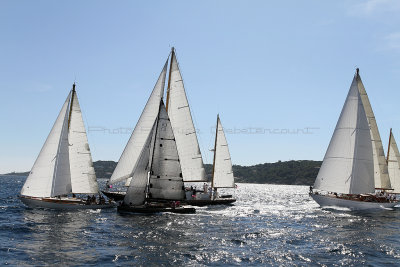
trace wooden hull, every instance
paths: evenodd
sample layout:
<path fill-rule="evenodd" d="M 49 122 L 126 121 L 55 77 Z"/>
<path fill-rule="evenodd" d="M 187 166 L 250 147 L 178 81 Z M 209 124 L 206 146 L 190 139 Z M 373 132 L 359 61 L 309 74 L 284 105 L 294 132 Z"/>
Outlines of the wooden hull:
<path fill-rule="evenodd" d="M 126 192 L 115 192 L 105 191 L 101 191 L 104 195 L 111 199 L 115 201 L 122 201 L 124 198 L 126 194 Z"/>
<path fill-rule="evenodd" d="M 355 200 L 351 200 L 347 199 L 339 198 L 323 195 L 315 194 L 311 194 L 311 197 L 322 207 L 342 207 L 347 208 L 351 210 L 371 210 L 391 208 L 399 204 L 398 202 L 382 202 L 384 203 L 378 202 L 370 202 Z"/>
<path fill-rule="evenodd" d="M 194 206 L 200 206 L 219 205 L 232 205 L 232 203 L 236 202 L 236 199 L 217 199 L 213 200 L 209 199 L 198 199 L 200 200 L 194 199 L 190 199 L 192 200 L 184 200 L 180 202 L 183 204 Z"/>
<path fill-rule="evenodd" d="M 155 206 L 149 206 L 145 205 L 139 206 L 135 206 L 121 205 L 117 207 L 117 211 L 123 213 L 134 213 L 151 214 L 165 212 L 175 213 L 186 214 L 192 214 L 196 212 L 195 208 L 179 207 L 174 208 L 170 207 L 161 205 Z"/>
<path fill-rule="evenodd" d="M 27 206 L 31 208 L 44 208 L 49 209 L 66 210 L 89 209 L 95 209 L 114 208 L 116 204 L 87 204 L 83 201 L 79 199 L 63 198 L 59 199 L 55 198 L 40 198 L 24 196 L 20 196 L 21 201 Z"/>

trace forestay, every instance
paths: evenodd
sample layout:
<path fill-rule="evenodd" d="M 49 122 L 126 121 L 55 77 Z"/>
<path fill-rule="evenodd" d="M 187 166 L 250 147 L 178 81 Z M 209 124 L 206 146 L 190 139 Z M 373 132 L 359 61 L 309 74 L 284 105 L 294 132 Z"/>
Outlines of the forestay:
<path fill-rule="evenodd" d="M 374 172 L 371 136 L 368 122 L 364 107 L 358 87 L 357 74 L 354 78 L 341 113 L 318 175 L 315 182 L 314 188 L 327 191 L 349 194 L 374 193 Z"/>
<path fill-rule="evenodd" d="M 185 182 L 196 181 L 206 181 L 205 171 L 196 133 L 191 114 L 182 78 L 176 57 L 173 51 L 171 58 L 170 81 L 169 96 L 167 99 L 168 112 L 176 140 L 177 147 L 181 163 L 183 178 Z"/>
<path fill-rule="evenodd" d="M 137 163 L 138 159 L 152 128 L 154 122 L 158 114 L 160 101 L 163 96 L 167 66 L 167 60 L 155 86 L 138 121 L 132 134 L 124 150 L 112 175 L 109 182 L 111 184 L 127 179 L 132 176 L 132 173 Z"/>
<path fill-rule="evenodd" d="M 214 170 L 212 183 L 212 187 L 217 188 L 230 188 L 234 187 L 234 178 L 232 168 L 232 164 L 229 150 L 228 145 L 219 116 L 218 116 L 217 120 L 216 137 L 216 142 L 214 152 L 215 153 Z"/>

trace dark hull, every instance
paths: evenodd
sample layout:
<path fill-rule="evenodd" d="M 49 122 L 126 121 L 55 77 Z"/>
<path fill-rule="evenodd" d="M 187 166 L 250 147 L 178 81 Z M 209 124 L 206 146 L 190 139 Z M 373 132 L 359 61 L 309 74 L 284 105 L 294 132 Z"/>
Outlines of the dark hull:
<path fill-rule="evenodd" d="M 175 213 L 186 214 L 191 214 L 195 213 L 196 210 L 193 208 L 176 207 L 176 208 L 161 206 L 135 206 L 121 205 L 117 207 L 117 211 L 123 213 L 134 213 L 151 214 L 165 212 Z"/>
<path fill-rule="evenodd" d="M 212 199 L 197 200 L 193 199 L 195 200 L 185 200 L 180 202 L 183 204 L 194 206 L 201 206 L 218 205 L 230 205 L 236 201 L 236 199 L 222 199 L 210 200 Z"/>
<path fill-rule="evenodd" d="M 101 191 L 104 195 L 111 199 L 115 201 L 122 201 L 124 198 L 126 194 L 125 192 L 113 192 L 105 191 Z"/>

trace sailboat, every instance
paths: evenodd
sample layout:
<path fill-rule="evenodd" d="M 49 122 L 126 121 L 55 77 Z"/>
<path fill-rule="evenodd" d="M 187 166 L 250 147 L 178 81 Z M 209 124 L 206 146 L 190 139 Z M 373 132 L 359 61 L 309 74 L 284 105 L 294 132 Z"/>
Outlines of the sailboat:
<path fill-rule="evenodd" d="M 20 198 L 23 203 L 29 207 L 37 207 L 57 209 L 90 209 L 109 208 L 114 206 L 110 203 L 106 204 L 103 198 L 97 203 L 94 196 L 92 198 L 84 199 L 77 198 L 74 194 L 98 194 L 98 186 L 88 143 L 85 129 L 74 83 L 72 88 L 43 146 L 21 191 Z"/>
<path fill-rule="evenodd" d="M 131 136 L 125 149 L 120 158 L 116 168 L 108 182 L 109 187 L 119 183 L 129 186 L 132 178 L 133 169 L 138 159 L 139 155 L 138 151 L 143 147 L 146 134 L 149 133 L 142 129 L 150 129 L 152 123 L 157 116 L 155 107 L 163 96 L 167 74 L 168 64 L 169 64 L 168 80 L 166 98 L 166 109 L 169 116 L 174 133 L 181 165 L 183 179 L 184 183 L 195 182 L 207 182 L 203 161 L 189 105 L 184 86 L 182 77 L 174 48 L 172 48 L 170 60 L 168 58 L 143 112 Z M 119 191 L 104 190 L 103 193 L 115 200 L 121 200 L 125 197 L 125 192 Z"/>
<path fill-rule="evenodd" d="M 228 145 L 219 116 L 217 115 L 216 131 L 214 147 L 213 152 L 214 150 L 211 186 L 211 190 L 208 191 L 198 192 L 192 189 L 186 192 L 186 199 L 184 203 L 197 206 L 212 205 L 230 204 L 236 201 L 231 195 L 219 195 L 218 188 L 235 188 L 234 178 L 232 169 L 232 165 Z"/>
<path fill-rule="evenodd" d="M 359 73 L 359 69 L 357 69 L 337 124 L 314 185 L 314 188 L 310 187 L 310 195 L 321 207 L 332 206 L 344 207 L 353 210 L 388 208 L 395 206 L 397 202 L 393 201 L 385 196 L 380 196 L 375 193 L 377 173 L 381 179 L 385 179 L 384 166 L 380 166 L 380 161 L 376 162 L 377 158 L 381 156 L 377 142 L 374 138 L 379 135 L 374 117 L 363 85 Z M 384 185 L 380 180 L 378 186 L 388 187 L 386 180 Z"/>
<path fill-rule="evenodd" d="M 123 201 L 117 209 L 120 212 L 147 213 L 167 212 L 178 213 L 195 213 L 195 209 L 180 206 L 179 201 L 184 199 L 184 188 L 180 160 L 177 149 L 175 137 L 172 129 L 170 120 L 166 111 L 163 101 L 161 100 L 159 107 L 158 115 L 148 136 L 132 175 L 132 179 Z"/>
<path fill-rule="evenodd" d="M 387 159 L 388 170 L 391 184 L 393 191 L 389 192 L 394 195 L 399 195 L 400 193 L 400 155 L 398 147 L 391 129 L 390 128 L 389 142 L 388 146 Z"/>

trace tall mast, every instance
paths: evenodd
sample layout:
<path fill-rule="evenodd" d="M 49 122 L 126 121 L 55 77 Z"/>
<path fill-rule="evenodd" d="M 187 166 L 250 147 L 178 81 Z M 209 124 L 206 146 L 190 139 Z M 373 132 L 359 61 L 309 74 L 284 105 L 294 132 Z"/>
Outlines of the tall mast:
<path fill-rule="evenodd" d="M 171 58 L 169 72 L 168 85 L 167 90 L 166 107 L 166 111 L 168 112 L 169 101 L 170 95 L 170 89 L 171 77 L 172 63 L 175 53 L 174 51 L 174 47 L 172 47 L 171 50 Z"/>
<path fill-rule="evenodd" d="M 218 126 L 219 118 L 219 114 L 217 115 L 216 132 L 215 138 L 214 151 L 213 163 L 212 174 L 212 180 L 211 184 L 212 188 L 214 187 L 214 183 L 215 169 L 216 153 L 217 140 L 218 132 Z"/>
<path fill-rule="evenodd" d="M 388 165 L 389 160 L 389 156 L 390 148 L 392 133 L 392 128 L 390 128 L 390 132 L 388 146 L 387 155 L 386 162 Z"/>
<path fill-rule="evenodd" d="M 68 131 L 70 127 L 71 116 L 73 103 L 73 101 L 75 93 L 75 85 L 76 87 L 75 81 L 73 84 L 71 98 L 70 107 L 68 121 Z"/>

